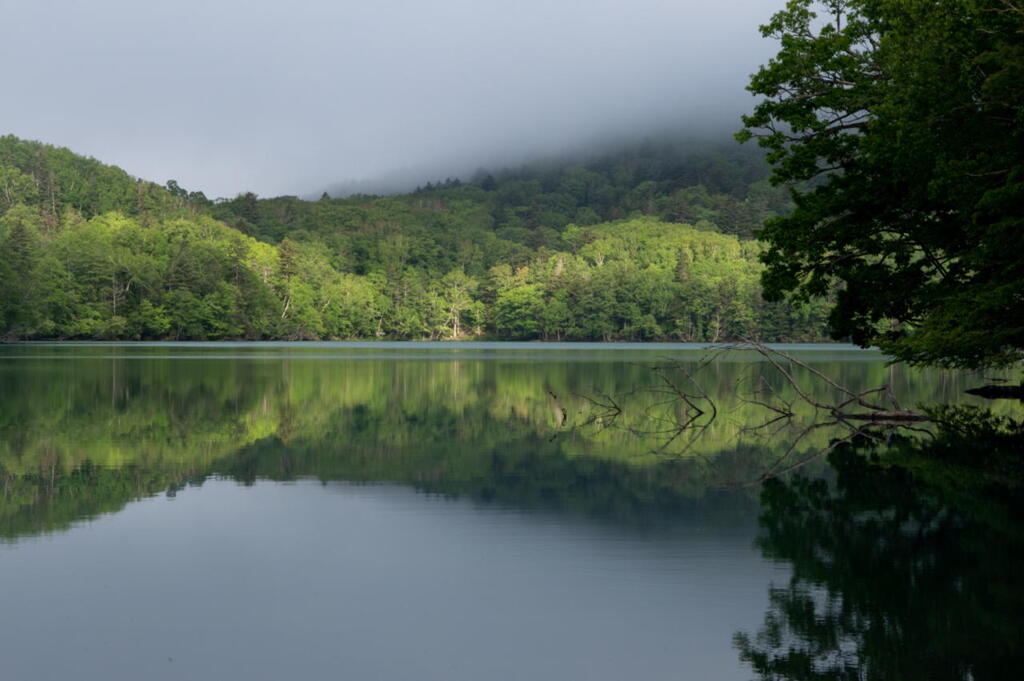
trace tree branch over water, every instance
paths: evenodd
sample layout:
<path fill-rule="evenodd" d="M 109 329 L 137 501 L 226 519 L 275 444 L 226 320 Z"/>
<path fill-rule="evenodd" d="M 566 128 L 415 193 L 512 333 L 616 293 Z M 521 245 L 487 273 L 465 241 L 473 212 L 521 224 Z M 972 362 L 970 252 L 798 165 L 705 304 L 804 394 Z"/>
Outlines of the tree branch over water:
<path fill-rule="evenodd" d="M 578 395 L 586 404 L 578 411 L 586 417 L 571 430 L 596 426 L 605 429 L 615 429 L 652 442 L 650 452 L 664 458 L 690 456 L 701 439 L 707 437 L 713 425 L 723 416 L 741 414 L 736 439 L 753 437 L 782 446 L 782 453 L 759 476 L 736 483 L 737 487 L 755 485 L 818 459 L 839 445 L 860 438 L 887 444 L 895 434 L 922 429 L 913 426 L 931 421 L 930 415 L 904 408 L 888 383 L 855 388 L 788 353 L 751 340 L 713 348 L 695 364 L 673 359 L 647 367 L 657 376 L 655 385 L 615 396 L 602 393 L 596 396 Z M 746 387 L 743 378 L 735 383 L 731 396 L 711 394 L 706 387 L 714 379 L 706 374 L 709 368 L 740 353 L 753 353 L 765 362 L 750 365 L 757 373 L 754 386 Z M 807 450 L 809 435 L 835 430 L 837 435 Z M 720 407 L 722 400 L 743 407 Z"/>
<path fill-rule="evenodd" d="M 757 353 L 769 362 L 795 391 L 803 401 L 817 409 L 828 411 L 839 421 L 911 422 L 929 421 L 929 417 L 923 414 L 902 408 L 888 383 L 859 392 L 841 384 L 808 364 L 786 353 L 754 341 L 745 341 L 725 346 L 718 352 L 741 351 L 752 351 Z M 826 403 L 814 398 L 802 388 L 793 376 L 790 367 L 799 366 L 833 389 L 845 395 L 847 399 L 834 403 Z M 843 410 L 852 405 L 869 410 L 862 412 L 848 412 Z M 883 401 L 868 401 L 869 396 L 878 396 Z M 768 405 L 761 405 L 774 411 L 781 411 Z"/>

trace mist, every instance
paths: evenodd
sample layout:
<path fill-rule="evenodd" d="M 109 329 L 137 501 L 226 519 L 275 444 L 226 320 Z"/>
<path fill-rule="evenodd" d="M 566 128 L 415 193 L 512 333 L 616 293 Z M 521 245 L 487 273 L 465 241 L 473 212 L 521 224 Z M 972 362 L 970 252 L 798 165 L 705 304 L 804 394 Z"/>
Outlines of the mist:
<path fill-rule="evenodd" d="M 126 0 L 40 1 L 0 0 L 0 54 L 7 65 L 0 132 L 68 147 L 159 183 L 174 178 L 184 187 L 215 197 L 253 191 L 265 196 L 288 194 L 309 195 L 335 186 L 370 187 L 413 183 L 577 149 L 600 141 L 677 130 L 693 135 L 731 133 L 754 100 L 743 90 L 750 74 L 774 52 L 774 44 L 760 38 L 757 27 L 783 4 L 753 0 L 630 0 L 521 0 L 511 3 L 476 0 L 380 0 L 364 3 L 343 1 L 181 0 L 163 5 Z"/>

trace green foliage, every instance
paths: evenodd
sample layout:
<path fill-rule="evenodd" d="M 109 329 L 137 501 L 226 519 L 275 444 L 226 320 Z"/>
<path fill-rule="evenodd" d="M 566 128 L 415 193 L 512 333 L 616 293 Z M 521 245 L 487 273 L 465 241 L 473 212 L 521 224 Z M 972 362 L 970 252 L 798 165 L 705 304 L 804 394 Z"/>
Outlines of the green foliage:
<path fill-rule="evenodd" d="M 952 366 L 1001 365 L 1020 360 L 1024 346 L 1024 180 L 1024 95 L 1024 51 L 1020 46 L 1024 14 L 1017 5 L 999 0 L 933 0 L 907 3 L 894 0 L 793 0 L 761 30 L 782 43 L 779 53 L 752 77 L 749 90 L 766 97 L 745 120 L 741 140 L 757 135 L 773 166 L 775 183 L 811 183 L 794 192 L 793 214 L 770 219 L 760 235 L 769 246 L 764 254 L 766 294 L 775 299 L 786 295 L 805 300 L 839 288 L 830 318 L 831 334 L 865 344 L 875 343 L 905 361 Z"/>
<path fill-rule="evenodd" d="M 761 679 L 1015 679 L 1020 666 L 1024 595 L 1018 566 L 1024 551 L 1021 454 L 1024 438 L 1021 422 L 977 409 L 945 406 L 933 414 L 942 419 L 936 432 L 923 437 L 863 438 L 840 446 L 828 457 L 836 473 L 834 484 L 799 474 L 790 480 L 770 479 L 762 491 L 762 536 L 758 542 L 766 558 L 792 564 L 790 584 L 772 588 L 764 626 L 755 636 L 739 632 L 735 639 L 742 658 Z"/>
<path fill-rule="evenodd" d="M 700 370 L 697 352 L 681 358 L 682 366 L 698 378 L 721 412 L 708 427 L 674 436 L 668 426 L 692 417 L 683 403 L 666 399 L 661 375 L 681 383 L 686 374 L 666 362 L 657 349 L 628 356 L 637 361 L 609 361 L 604 353 L 565 360 L 572 353 L 500 353 L 502 357 L 459 351 L 419 359 L 401 350 L 333 348 L 234 346 L 225 359 L 225 348 L 61 345 L 1 347 L 0 380 L 0 539 L 59 529 L 78 519 L 116 510 L 128 501 L 223 473 L 247 482 L 257 478 L 402 482 L 439 493 L 625 515 L 715 494 L 725 486 L 756 479 L 782 457 L 797 461 L 824 448 L 835 431 L 821 428 L 801 436 L 798 450 L 787 455 L 799 429 L 790 428 L 770 438 L 759 425 L 776 415 L 749 400 L 746 386 L 759 386 L 785 401 L 795 400 L 797 394 L 773 369 L 752 357 L 725 356 Z M 858 391 L 891 380 L 904 403 L 957 399 L 970 377 L 886 366 L 884 362 L 851 362 L 841 356 L 814 366 Z M 817 399 L 834 400 L 835 394 L 798 366 L 792 376 Z M 614 395 L 623 412 L 613 419 L 592 400 Z M 966 468 L 977 455 L 977 447 L 960 458 Z M 651 372 L 650 364 L 660 364 L 667 374 Z M 958 472 L 951 481 L 973 480 Z M 156 320 L 168 313 L 148 310 Z"/>
<path fill-rule="evenodd" d="M 16 204 L 30 203 L 35 199 L 38 192 L 32 176 L 25 174 L 16 167 L 10 166 L 0 166 L 0 215 Z"/>
<path fill-rule="evenodd" d="M 739 238 L 763 217 L 787 206 L 764 182 L 756 155 L 713 150 L 683 151 L 672 144 L 621 150 L 575 164 L 537 164 L 490 175 L 473 184 L 449 180 L 405 196 L 302 200 L 295 197 L 259 198 L 250 192 L 216 204 L 170 180 L 165 187 L 135 181 L 119 170 L 45 145 L 0 137 L 0 307 L 0 332 L 8 338 L 191 339 L 279 339 L 300 340 L 360 338 L 435 339 L 668 340 L 711 341 L 755 337 L 765 340 L 815 340 L 824 337 L 822 306 L 814 303 L 801 310 L 760 300 L 758 246 Z M 665 216 L 696 223 L 662 221 Z"/>
<path fill-rule="evenodd" d="M 18 139 L 12 135 L 0 136 L 0 213 L 18 202 L 38 208 L 48 226 L 54 226 L 67 207 L 73 208 L 87 218 L 113 210 L 132 215 L 154 212 L 164 214 L 192 212 L 195 207 L 186 200 L 153 183 L 134 179 L 122 170 L 73 153 L 66 149 Z"/>

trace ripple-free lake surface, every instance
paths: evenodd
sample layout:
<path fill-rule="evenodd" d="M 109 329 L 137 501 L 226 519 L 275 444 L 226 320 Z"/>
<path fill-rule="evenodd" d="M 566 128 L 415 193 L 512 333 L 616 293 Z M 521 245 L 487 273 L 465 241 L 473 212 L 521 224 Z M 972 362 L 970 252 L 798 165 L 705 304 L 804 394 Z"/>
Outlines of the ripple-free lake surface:
<path fill-rule="evenodd" d="M 25 344 L 0 346 L 0 595 L 0 677 L 15 679 L 746 679 L 754 674 L 737 647 L 737 634 L 755 634 L 802 569 L 780 545 L 771 547 L 774 497 L 766 498 L 761 482 L 767 470 L 833 485 L 836 475 L 820 454 L 846 431 L 778 423 L 757 402 L 793 400 L 793 393 L 755 354 L 725 355 L 706 365 L 701 346 L 553 344 Z M 790 348 L 817 369 L 860 389 L 888 381 L 902 402 L 959 401 L 979 377 L 888 366 L 878 353 L 833 346 Z M 824 399 L 832 394 L 797 368 L 795 376 Z M 670 391 L 690 394 L 696 413 Z"/>

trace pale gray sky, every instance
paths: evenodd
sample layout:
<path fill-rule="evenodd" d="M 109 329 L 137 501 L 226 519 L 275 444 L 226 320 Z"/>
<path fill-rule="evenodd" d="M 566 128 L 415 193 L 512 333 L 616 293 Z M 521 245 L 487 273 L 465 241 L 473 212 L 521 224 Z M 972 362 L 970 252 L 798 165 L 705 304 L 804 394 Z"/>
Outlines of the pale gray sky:
<path fill-rule="evenodd" d="M 749 75 L 774 52 L 773 45 L 761 39 L 756 28 L 784 3 L 780 0 L 403 0 L 276 0 L 0 0 L 0 60 L 6 65 L 0 89 L 0 132 L 68 147 L 160 183 L 170 178 L 214 198 L 252 189 L 262 195 L 305 194 L 339 181 L 367 179 L 401 169 L 451 170 L 567 149 L 602 135 L 642 134 L 670 126 L 739 128 L 738 117 L 753 101 L 743 89 Z"/>

